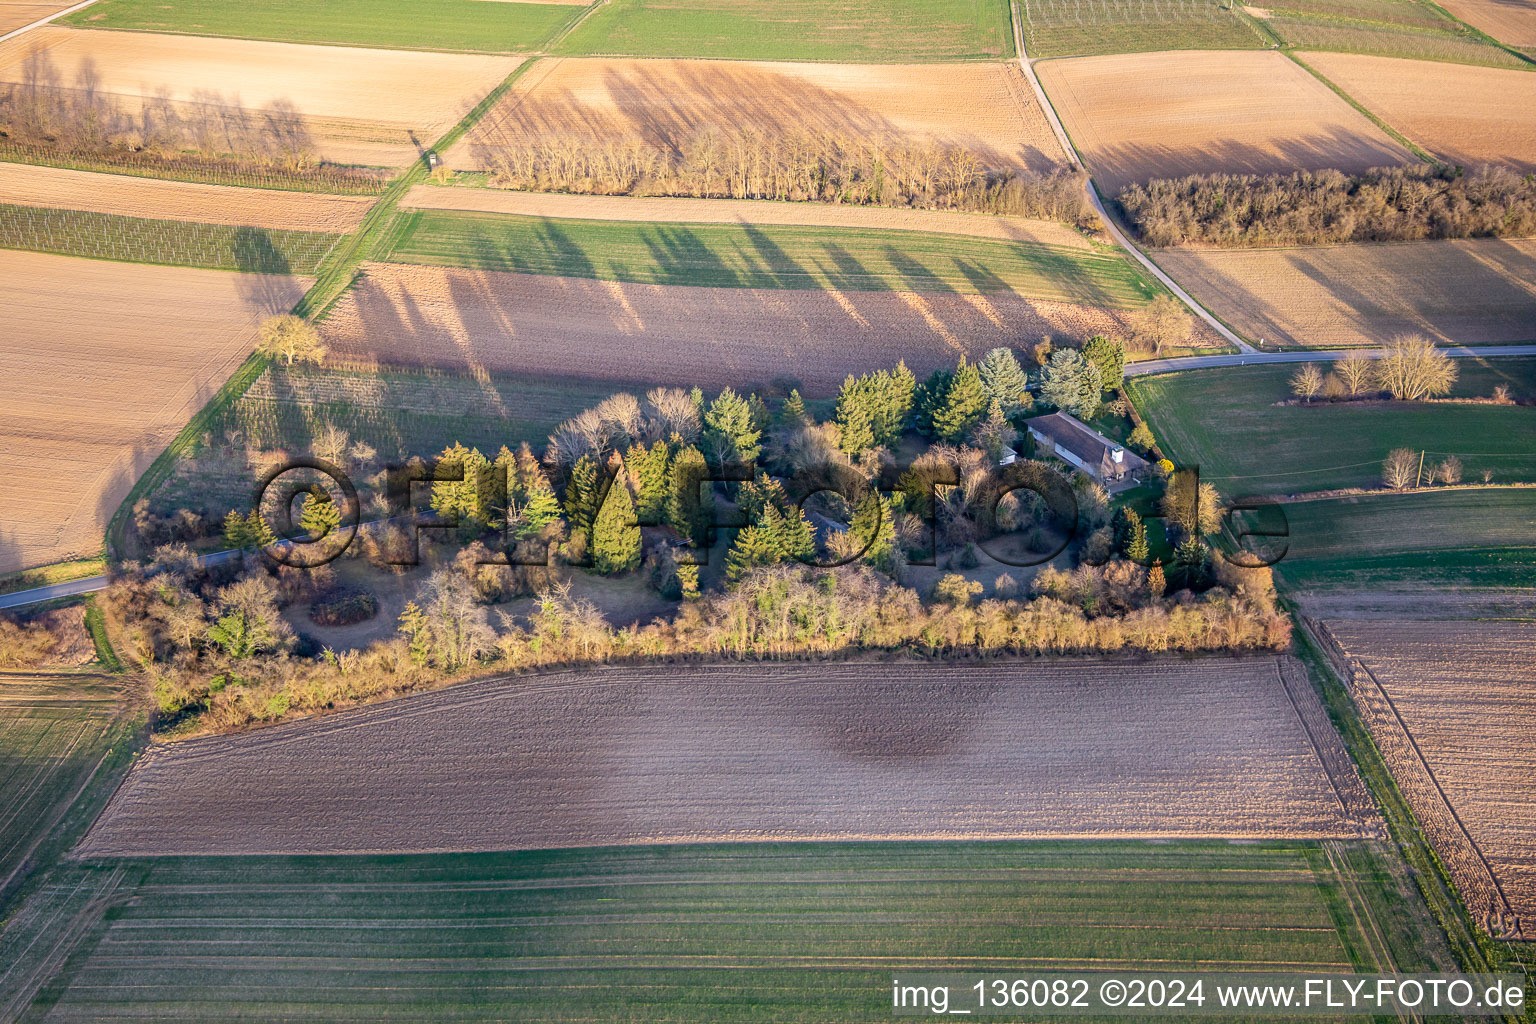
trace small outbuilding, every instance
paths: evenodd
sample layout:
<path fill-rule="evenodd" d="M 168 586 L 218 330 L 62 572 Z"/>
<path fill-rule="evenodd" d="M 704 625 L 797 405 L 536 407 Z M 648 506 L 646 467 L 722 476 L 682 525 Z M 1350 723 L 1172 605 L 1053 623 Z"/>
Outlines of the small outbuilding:
<path fill-rule="evenodd" d="M 1050 415 L 1032 418 L 1025 423 L 1041 454 L 1054 456 L 1081 470 L 1100 483 L 1109 485 L 1140 480 L 1148 466 L 1146 461 L 1066 412 L 1058 412 Z"/>

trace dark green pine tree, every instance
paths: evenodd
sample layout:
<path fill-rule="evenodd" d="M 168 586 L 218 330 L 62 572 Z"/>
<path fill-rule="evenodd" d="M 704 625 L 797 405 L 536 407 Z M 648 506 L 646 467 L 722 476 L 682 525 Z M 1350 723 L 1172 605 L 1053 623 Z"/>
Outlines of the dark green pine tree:
<path fill-rule="evenodd" d="M 245 550 L 254 546 L 254 537 L 247 519 L 238 512 L 232 509 L 227 514 L 224 521 L 223 540 L 225 548 L 235 550 Z"/>
<path fill-rule="evenodd" d="M 339 527 L 341 520 L 341 512 L 327 491 L 317 486 L 305 498 L 301 507 L 300 526 L 308 532 L 316 540 L 323 538 Z"/>
<path fill-rule="evenodd" d="M 259 509 L 253 509 L 248 515 L 246 520 L 252 547 L 258 550 L 271 546 L 277 542 L 275 531 L 262 515 Z"/>
<path fill-rule="evenodd" d="M 953 443 L 961 442 L 987 411 L 988 397 L 981 384 L 979 372 L 962 357 L 956 371 L 945 390 L 944 397 L 933 412 L 933 431 L 940 439 Z"/>
<path fill-rule="evenodd" d="M 951 370 L 936 370 L 915 390 L 914 399 L 917 416 L 917 425 L 920 432 L 930 438 L 936 437 L 935 416 L 944 405 L 954 374 Z"/>
<path fill-rule="evenodd" d="M 679 535 L 693 539 L 700 547 L 707 543 L 707 530 L 714 517 L 713 497 L 706 479 L 708 475 L 707 461 L 697 448 L 690 446 L 680 450 L 673 459 L 666 515 L 666 521 Z"/>
<path fill-rule="evenodd" d="M 894 564 L 895 543 L 893 517 L 889 504 L 876 492 L 871 492 L 857 506 L 849 528 L 851 532 L 861 545 L 868 544 L 862 555 L 864 561 L 883 571 L 889 571 Z"/>
<path fill-rule="evenodd" d="M 753 569 L 776 564 L 780 559 L 777 543 L 766 531 L 756 526 L 750 525 L 739 530 L 727 555 L 725 568 L 728 581 L 734 584 Z"/>
<path fill-rule="evenodd" d="M 836 420 L 839 430 L 839 447 L 846 454 L 856 456 L 872 448 L 876 441 L 871 422 L 869 397 L 866 390 L 857 384 L 851 375 L 847 380 L 838 401 Z"/>
<path fill-rule="evenodd" d="M 1100 335 L 1095 335 L 1085 342 L 1082 351 L 1083 356 L 1097 367 L 1100 373 L 1102 389 L 1107 392 L 1119 390 L 1124 384 L 1125 351 L 1123 342 Z"/>
<path fill-rule="evenodd" d="M 656 441 L 648 447 L 642 443 L 631 446 L 626 455 L 626 465 L 629 469 L 636 494 L 635 508 L 640 522 L 645 525 L 658 525 L 664 521 L 670 482 L 669 470 L 670 450 L 664 441 Z"/>
<path fill-rule="evenodd" d="M 803 399 L 798 389 L 792 389 L 784 402 L 779 409 L 777 418 L 779 423 L 793 427 L 803 425 L 809 421 L 809 416 Z"/>
<path fill-rule="evenodd" d="M 1147 526 L 1138 518 L 1126 543 L 1124 548 L 1127 559 L 1139 564 L 1146 564 L 1150 553 Z"/>
<path fill-rule="evenodd" d="M 621 475 L 612 482 L 602 506 L 595 519 L 592 532 L 593 564 L 597 571 L 606 575 L 614 575 L 632 571 L 641 564 L 642 534 L 636 522 L 635 508 L 627 485 Z"/>
<path fill-rule="evenodd" d="M 573 535 L 583 535 L 589 542 L 596 516 L 600 482 L 596 460 L 590 453 L 580 457 L 572 468 L 569 479 L 566 484 L 565 513 Z"/>

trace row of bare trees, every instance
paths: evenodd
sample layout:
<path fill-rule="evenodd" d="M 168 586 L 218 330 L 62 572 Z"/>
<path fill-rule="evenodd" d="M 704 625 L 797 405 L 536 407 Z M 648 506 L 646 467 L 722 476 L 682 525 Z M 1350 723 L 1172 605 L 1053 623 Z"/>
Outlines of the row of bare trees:
<path fill-rule="evenodd" d="M 573 135 L 541 135 L 530 139 L 482 145 L 481 154 L 496 185 L 516 189 L 610 195 L 654 195 L 796 201 L 963 210 L 1054 219 L 1076 224 L 1092 222 L 1081 175 L 1065 171 L 1041 176 L 988 169 L 978 155 L 962 147 L 884 138 L 847 139 L 827 132 L 769 133 L 752 127 L 730 128 L 708 126 L 696 132 L 674 150 L 665 150 L 638 140 L 599 140 Z"/>
<path fill-rule="evenodd" d="M 168 157 L 190 153 L 206 160 L 224 159 L 299 174 L 313 169 L 317 162 L 314 142 L 302 114 L 288 101 L 279 101 L 264 109 L 251 109 L 212 90 L 202 90 L 189 101 L 177 102 L 165 91 L 130 104 L 102 90 L 98 75 L 90 61 L 83 65 L 72 82 L 65 82 L 45 54 L 36 54 L 25 63 L 20 81 L 0 87 L 0 135 L 10 144 L 57 153 L 104 157 L 120 154 L 149 153 Z"/>
<path fill-rule="evenodd" d="M 1519 175 L 1503 167 L 1485 167 L 1467 174 L 1459 167 L 1380 167 L 1355 176 L 1332 170 L 1263 175 L 1215 174 L 1156 180 L 1124 190 L 1117 199 L 1138 233 L 1149 245 L 1166 246 L 1193 243 L 1231 247 L 1474 237 L 1524 237 L 1536 234 L 1536 175 Z"/>
<path fill-rule="evenodd" d="M 1375 397 L 1382 394 L 1402 401 L 1419 401 L 1449 394 L 1458 379 L 1459 371 L 1452 359 L 1422 335 L 1410 334 L 1393 339 L 1379 359 L 1361 355 L 1349 355 L 1335 362 L 1327 374 L 1314 362 L 1303 363 L 1290 379 L 1291 391 L 1298 397 L 1309 402 L 1319 396 L 1332 400 Z"/>

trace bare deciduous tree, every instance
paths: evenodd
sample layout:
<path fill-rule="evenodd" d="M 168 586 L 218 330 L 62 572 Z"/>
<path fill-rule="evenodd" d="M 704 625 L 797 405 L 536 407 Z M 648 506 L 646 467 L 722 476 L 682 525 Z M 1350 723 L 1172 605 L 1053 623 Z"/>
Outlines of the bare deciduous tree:
<path fill-rule="evenodd" d="M 1383 464 L 1383 480 L 1387 487 L 1397 490 L 1407 489 L 1416 481 L 1421 456 L 1418 452 L 1407 448 L 1397 448 L 1390 452 Z"/>
<path fill-rule="evenodd" d="M 1146 308 L 1130 315 L 1131 336 L 1133 343 L 1160 355 L 1165 347 L 1177 345 L 1187 341 L 1193 331 L 1193 320 L 1181 304 L 1170 293 L 1159 294 Z"/>
<path fill-rule="evenodd" d="M 1396 399 L 1413 401 L 1445 395 L 1450 392 L 1458 377 L 1458 371 L 1453 361 L 1426 338 L 1418 334 L 1409 334 L 1397 337 L 1389 344 L 1386 355 L 1377 362 L 1377 378 L 1383 388 Z"/>
<path fill-rule="evenodd" d="M 1303 364 L 1290 378 L 1290 387 L 1293 394 L 1309 402 L 1319 393 L 1323 386 L 1323 375 L 1316 363 L 1308 362 Z"/>
<path fill-rule="evenodd" d="M 1369 389 L 1374 377 L 1374 370 L 1371 360 L 1361 356 L 1351 355 L 1337 361 L 1334 365 L 1334 370 L 1350 396 L 1357 396 Z"/>

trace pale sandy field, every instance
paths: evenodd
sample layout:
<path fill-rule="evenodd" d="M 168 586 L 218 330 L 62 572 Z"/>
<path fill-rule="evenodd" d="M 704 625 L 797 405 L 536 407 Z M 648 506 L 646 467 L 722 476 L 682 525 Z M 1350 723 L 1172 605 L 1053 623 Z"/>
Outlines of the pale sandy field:
<path fill-rule="evenodd" d="M 925 666 L 920 676 L 907 665 L 725 666 L 625 668 L 473 683 L 307 722 L 154 747 L 137 765 L 82 845 L 86 855 L 488 850 L 640 843 L 806 839 L 1225 836 L 1242 838 L 1356 836 L 1376 826 L 1347 812 L 1327 766 L 1348 766 L 1335 733 L 1313 740 L 1272 658 L 1110 664 L 1090 660 Z"/>
<path fill-rule="evenodd" d="M 1350 658 L 1357 659 L 1367 672 L 1358 682 L 1367 699 L 1359 702 L 1393 772 L 1473 911 L 1503 902 L 1518 917 L 1526 938 L 1536 937 L 1536 721 L 1536 623 L 1331 620 L 1326 625 Z M 1404 727 L 1412 743 L 1399 742 Z"/>
<path fill-rule="evenodd" d="M 6 382 L 6 400 L 0 404 L 0 472 L 6 481 L 6 500 L 0 504 L 0 573 L 99 551 L 106 523 L 134 481 L 251 350 L 259 320 L 292 307 L 308 284 L 300 279 L 148 266 L 0 250 L 0 307 L 8 310 L 5 343 L 0 345 L 0 379 Z"/>
<path fill-rule="evenodd" d="M 1156 257 L 1163 268 L 1220 317 L 1248 337 L 1297 347 L 1328 347 L 1382 344 L 1398 334 L 1415 330 L 1442 341 L 1468 344 L 1536 341 L 1536 240 L 1475 239 L 1246 250 L 1159 249 Z"/>
<path fill-rule="evenodd" d="M 449 154 L 448 163 L 457 169 L 485 168 L 489 151 L 508 142 L 520 143 L 543 136 L 638 140 L 661 149 L 674 150 L 702 127 L 754 128 L 770 136 L 813 130 L 850 142 L 879 138 L 964 145 L 992 166 L 1048 170 L 1064 165 L 1064 158 L 1020 70 L 1011 63 L 864 65 L 661 59 L 558 58 L 545 60 L 524 76 L 490 114 Z"/>
<path fill-rule="evenodd" d="M 1445 0 L 1441 5 L 1456 17 L 1470 24 L 1505 44 L 1519 48 L 1536 48 L 1536 0 Z"/>
<path fill-rule="evenodd" d="M 834 226 L 863 229 L 906 230 L 1038 243 L 1084 249 L 1092 248 L 1086 236 L 1061 222 L 946 211 L 747 200 L 582 195 L 436 186 L 428 184 L 414 186 L 399 205 L 405 208 L 451 210 L 571 219 L 665 223 Z"/>
<path fill-rule="evenodd" d="M 59 12 L 72 5 L 77 0 L 59 0 L 51 3 L 19 2 L 12 0 L 0 0 L 0 36 Z"/>
<path fill-rule="evenodd" d="M 42 52 L 63 85 L 74 86 L 84 68 L 93 67 L 99 91 L 120 97 L 131 109 L 146 97 L 166 96 L 182 106 L 206 102 L 216 108 L 242 107 L 250 112 L 283 102 L 291 103 L 304 118 L 322 156 L 335 162 L 395 166 L 409 162 L 419 154 L 412 133 L 423 147 L 428 147 L 518 66 L 521 57 L 443 54 L 93 30 L 45 26 L 0 45 L 0 83 L 21 81 L 30 56 Z"/>
<path fill-rule="evenodd" d="M 1536 74 L 1524 71 L 1351 54 L 1307 53 L 1301 57 L 1368 109 L 1416 144 L 1450 162 L 1470 166 L 1488 163 L 1503 164 L 1527 172 L 1536 167 Z"/>
<path fill-rule="evenodd" d="M 1124 333 L 1119 314 L 1099 308 L 1006 295 L 741 289 L 634 284 L 461 269 L 370 263 L 361 282 L 344 296 L 321 326 L 334 364 L 354 367 L 429 366 L 464 373 L 509 372 L 640 383 L 736 386 L 787 375 L 799 378 L 809 396 L 834 394 L 846 374 L 891 367 L 901 358 L 918 374 L 955 363 L 961 353 L 976 361 L 991 348 L 1049 334 L 1079 339 L 1096 332 Z"/>
<path fill-rule="evenodd" d="M 1036 68 L 1042 83 L 1098 183 L 1112 195 L 1130 184 L 1200 173 L 1263 173 L 1332 168 L 1350 171 L 1413 161 L 1413 157 L 1323 84 L 1279 53 L 1254 51 L 1179 51 L 1040 61 Z"/>
<path fill-rule="evenodd" d="M 142 218 L 347 234 L 358 227 L 375 198 L 209 185 L 0 162 L 0 197 L 5 203 L 35 207 L 82 210 Z"/>

